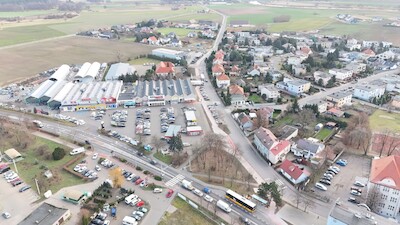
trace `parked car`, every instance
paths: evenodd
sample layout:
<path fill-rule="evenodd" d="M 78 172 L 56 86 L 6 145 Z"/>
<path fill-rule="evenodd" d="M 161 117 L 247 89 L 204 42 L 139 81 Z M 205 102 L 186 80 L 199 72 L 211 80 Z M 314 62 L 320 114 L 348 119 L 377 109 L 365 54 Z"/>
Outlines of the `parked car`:
<path fill-rule="evenodd" d="M 351 194 L 357 196 L 361 196 L 361 193 L 355 190 L 351 190 L 350 193 Z"/>
<path fill-rule="evenodd" d="M 360 200 L 359 202 L 356 198 L 352 197 L 349 197 L 348 201 L 355 204 L 360 204 Z"/>
<path fill-rule="evenodd" d="M 135 185 L 138 185 L 144 180 L 140 178 L 139 179 L 135 181 Z"/>
<path fill-rule="evenodd" d="M 331 184 L 331 182 L 330 181 L 325 179 L 321 179 L 319 182 L 326 185 L 330 186 Z"/>
<path fill-rule="evenodd" d="M 162 188 L 154 188 L 153 193 L 162 193 Z"/>
<path fill-rule="evenodd" d="M 173 195 L 174 191 L 171 189 L 169 189 L 166 195 L 167 198 L 169 198 Z"/>
<path fill-rule="evenodd" d="M 210 196 L 209 195 L 205 195 L 204 198 L 205 200 L 209 202 L 213 202 L 214 199 Z"/>
<path fill-rule="evenodd" d="M 356 186 L 361 187 L 365 187 L 365 183 L 364 185 L 363 183 L 359 181 L 355 181 L 354 184 Z"/>
<path fill-rule="evenodd" d="M 133 213 L 142 217 L 144 216 L 144 213 L 140 211 L 134 211 Z"/>
<path fill-rule="evenodd" d="M 144 207 L 140 207 L 137 209 L 144 213 L 147 213 L 148 211 L 148 209 Z"/>
<path fill-rule="evenodd" d="M 346 166 L 347 165 L 347 161 L 348 160 L 340 159 L 336 161 L 336 165 L 337 164 L 341 166 Z"/>
<path fill-rule="evenodd" d="M 333 175 L 328 173 L 326 173 L 322 176 L 327 177 L 331 177 L 329 178 L 333 179 Z"/>
<path fill-rule="evenodd" d="M 5 219 L 7 219 L 11 217 L 11 214 L 7 212 L 3 212 L 2 215 Z"/>
<path fill-rule="evenodd" d="M 28 185 L 26 186 L 25 186 L 21 188 L 20 188 L 19 192 L 23 192 L 31 188 L 31 187 L 32 186 Z"/>
<path fill-rule="evenodd" d="M 315 184 L 315 187 L 321 190 L 326 191 L 327 189 L 324 185 L 318 182 Z"/>
<path fill-rule="evenodd" d="M 351 187 L 350 190 L 354 190 L 359 192 L 362 193 L 362 189 L 357 187 Z"/>
<path fill-rule="evenodd" d="M 146 203 L 144 201 L 140 201 L 136 204 L 137 207 L 141 207 Z"/>
<path fill-rule="evenodd" d="M 200 190 L 196 189 L 195 188 L 192 192 L 197 195 L 201 197 L 203 196 L 203 194 Z"/>
<path fill-rule="evenodd" d="M 98 153 L 94 153 L 92 157 L 93 160 L 96 160 L 98 157 Z"/>

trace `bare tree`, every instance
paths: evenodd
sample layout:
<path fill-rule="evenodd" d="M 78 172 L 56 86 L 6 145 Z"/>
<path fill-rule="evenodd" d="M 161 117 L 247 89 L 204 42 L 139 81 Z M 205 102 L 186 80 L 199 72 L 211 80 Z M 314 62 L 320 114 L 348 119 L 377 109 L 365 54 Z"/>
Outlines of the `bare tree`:
<path fill-rule="evenodd" d="M 151 143 L 156 150 L 156 152 L 159 152 L 160 149 L 166 146 L 166 142 L 162 140 L 161 140 L 159 136 L 155 135 L 156 136 L 152 136 L 151 141 Z"/>
<path fill-rule="evenodd" d="M 379 191 L 377 186 L 375 185 L 373 185 L 368 192 L 366 204 L 370 207 L 370 209 L 374 211 L 374 210 L 379 202 Z"/>
<path fill-rule="evenodd" d="M 299 207 L 299 203 L 300 205 L 303 201 L 303 199 L 300 193 L 299 192 L 295 192 L 294 200 L 296 204 L 296 208 L 298 209 Z"/>
<path fill-rule="evenodd" d="M 305 198 L 305 200 L 303 202 L 304 208 L 304 212 L 307 212 L 307 209 L 310 208 L 314 208 L 315 206 L 314 200 L 313 202 L 311 199 Z"/>
<path fill-rule="evenodd" d="M 391 136 L 389 143 L 388 141 L 387 156 L 389 156 L 391 155 L 399 149 L 400 145 L 400 140 L 395 136 Z"/>
<path fill-rule="evenodd" d="M 377 149 L 376 149 L 379 153 L 379 157 L 381 157 L 385 149 L 385 145 L 387 141 L 387 140 L 389 137 L 389 131 L 388 129 L 384 129 L 386 130 L 382 133 L 376 135 L 377 138 L 376 138 L 379 144 L 379 148 Z"/>
<path fill-rule="evenodd" d="M 306 108 L 308 109 L 303 109 L 300 113 L 296 114 L 296 118 L 295 121 L 298 121 L 304 127 L 305 127 L 316 121 L 316 117 L 313 111 L 313 110 Z"/>
<path fill-rule="evenodd" d="M 265 115 L 263 114 L 261 110 L 258 110 L 256 113 L 257 117 L 254 121 L 254 124 L 256 128 L 258 128 L 262 127 L 267 128 L 269 124 L 269 118 Z"/>

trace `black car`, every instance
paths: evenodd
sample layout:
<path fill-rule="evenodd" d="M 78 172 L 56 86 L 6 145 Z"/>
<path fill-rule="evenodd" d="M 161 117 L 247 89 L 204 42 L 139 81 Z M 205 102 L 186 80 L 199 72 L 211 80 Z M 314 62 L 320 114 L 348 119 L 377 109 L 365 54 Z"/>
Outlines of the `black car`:
<path fill-rule="evenodd" d="M 360 200 L 359 202 L 356 198 L 353 197 L 351 197 L 347 200 L 350 202 L 356 204 L 360 204 Z"/>
<path fill-rule="evenodd" d="M 325 179 L 321 179 L 319 182 L 329 186 L 331 185 L 331 182 L 330 181 Z"/>
<path fill-rule="evenodd" d="M 137 154 L 138 156 L 142 156 L 145 155 L 141 152 L 138 152 Z"/>
<path fill-rule="evenodd" d="M 91 145 L 90 141 L 89 140 L 85 140 L 85 144 L 90 145 Z"/>
<path fill-rule="evenodd" d="M 152 161 L 151 159 L 150 164 L 155 165 L 157 164 L 157 161 L 153 160 Z"/>

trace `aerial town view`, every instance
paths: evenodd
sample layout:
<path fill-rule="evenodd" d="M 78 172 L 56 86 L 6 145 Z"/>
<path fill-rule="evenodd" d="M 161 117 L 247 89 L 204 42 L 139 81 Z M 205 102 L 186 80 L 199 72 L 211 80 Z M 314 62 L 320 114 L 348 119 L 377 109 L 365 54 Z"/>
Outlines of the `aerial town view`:
<path fill-rule="evenodd" d="M 400 0 L 203 0 L 0 0 L 0 225 L 314 225 L 400 225 Z"/>

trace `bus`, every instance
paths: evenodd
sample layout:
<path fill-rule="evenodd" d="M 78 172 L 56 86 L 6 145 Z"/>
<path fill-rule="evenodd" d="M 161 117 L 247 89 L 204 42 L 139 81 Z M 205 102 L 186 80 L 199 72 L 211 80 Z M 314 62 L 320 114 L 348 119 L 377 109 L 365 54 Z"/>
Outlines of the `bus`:
<path fill-rule="evenodd" d="M 231 190 L 227 190 L 226 193 L 225 197 L 242 208 L 246 210 L 251 213 L 255 211 L 256 205 L 255 203 L 249 200 L 237 193 Z"/>

